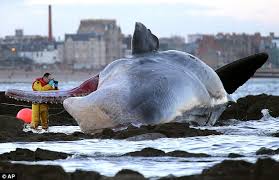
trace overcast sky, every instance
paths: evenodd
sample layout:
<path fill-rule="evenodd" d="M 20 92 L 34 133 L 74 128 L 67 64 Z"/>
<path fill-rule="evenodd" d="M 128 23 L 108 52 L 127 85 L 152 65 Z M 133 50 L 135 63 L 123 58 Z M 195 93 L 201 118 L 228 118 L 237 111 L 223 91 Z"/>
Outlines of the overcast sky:
<path fill-rule="evenodd" d="M 34 34 L 47 35 L 47 22 L 48 4 L 52 4 L 53 22 L 53 33 L 56 38 L 59 36 L 63 39 L 65 33 L 76 33 L 81 19 L 102 18 L 116 19 L 118 24 L 124 34 L 133 34 L 134 24 L 137 21 L 141 22 L 151 29 L 153 33 L 159 37 L 175 35 L 187 36 L 187 34 L 200 33 L 214 34 L 220 32 L 254 33 L 259 32 L 266 35 L 270 32 L 275 32 L 278 36 L 279 32 L 279 22 L 278 18 L 279 10 L 279 0 L 179 0 L 0 0 L 0 16 L 1 20 L 0 37 L 8 35 L 14 34 L 14 29 L 19 28 L 24 29 L 24 34 Z"/>

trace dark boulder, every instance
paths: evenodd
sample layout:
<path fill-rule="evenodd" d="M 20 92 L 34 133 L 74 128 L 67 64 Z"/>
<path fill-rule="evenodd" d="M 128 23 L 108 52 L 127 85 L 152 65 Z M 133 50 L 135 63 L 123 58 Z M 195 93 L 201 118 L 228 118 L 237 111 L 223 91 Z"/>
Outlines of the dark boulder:
<path fill-rule="evenodd" d="M 184 151 L 177 151 L 179 150 L 173 151 L 166 153 L 164 151 L 152 148 L 145 148 L 139 151 L 131 152 L 130 152 L 123 155 L 124 156 L 133 156 L 150 157 L 161 157 L 165 156 L 176 157 L 210 157 L 210 155 L 202 153 L 191 153 Z"/>
<path fill-rule="evenodd" d="M 279 96 L 275 96 L 263 94 L 259 94 L 261 95 L 249 95 L 245 97 L 241 98 L 238 99 L 236 103 L 231 103 L 228 107 L 223 113 L 219 119 L 220 122 L 230 119 L 236 119 L 244 121 L 251 120 L 257 120 L 261 119 L 263 115 L 262 115 L 261 111 L 264 109 L 268 109 L 271 116 L 274 117 L 278 117 L 279 115 L 279 108 L 278 104 L 279 100 Z"/>
<path fill-rule="evenodd" d="M 229 158 L 233 158 L 244 157 L 244 156 L 239 154 L 233 153 L 229 153 L 228 156 Z"/>
<path fill-rule="evenodd" d="M 115 177 L 111 179 L 115 180 L 145 180 L 146 178 L 141 174 L 139 172 L 127 169 L 124 169 L 120 171 L 114 176 Z"/>
<path fill-rule="evenodd" d="M 38 148 L 37 147 L 36 151 L 32 151 L 28 149 L 24 149 L 18 148 L 14 151 L 13 151 L 6 153 L 0 155 L 0 160 L 4 160 L 21 161 L 33 161 L 46 160 L 50 160 L 65 159 L 70 156 L 72 155 L 70 154 L 46 150 L 45 150 Z"/>
<path fill-rule="evenodd" d="M 279 148 L 275 150 L 274 150 L 267 148 L 264 147 L 260 148 L 260 149 L 256 151 L 256 155 L 272 155 L 279 154 Z"/>

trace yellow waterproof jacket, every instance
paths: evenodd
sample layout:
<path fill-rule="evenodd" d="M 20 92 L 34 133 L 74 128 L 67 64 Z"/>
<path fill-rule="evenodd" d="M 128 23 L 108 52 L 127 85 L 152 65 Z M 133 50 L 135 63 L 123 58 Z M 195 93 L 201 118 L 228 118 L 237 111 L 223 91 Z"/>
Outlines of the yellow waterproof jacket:
<path fill-rule="evenodd" d="M 31 127 L 36 129 L 38 126 L 40 118 L 41 120 L 41 124 L 43 129 L 47 129 L 48 127 L 48 105 L 46 104 L 41 104 L 33 103 L 32 106 L 32 118 Z M 54 88 L 50 85 L 45 82 L 44 82 L 42 78 L 39 78 L 35 80 L 32 85 L 32 89 L 35 91 L 44 91 L 55 90 L 55 88 Z"/>
<path fill-rule="evenodd" d="M 55 90 L 52 86 L 43 81 L 43 79 L 41 78 L 36 79 L 33 83 L 32 86 L 33 91 L 42 91 Z"/>

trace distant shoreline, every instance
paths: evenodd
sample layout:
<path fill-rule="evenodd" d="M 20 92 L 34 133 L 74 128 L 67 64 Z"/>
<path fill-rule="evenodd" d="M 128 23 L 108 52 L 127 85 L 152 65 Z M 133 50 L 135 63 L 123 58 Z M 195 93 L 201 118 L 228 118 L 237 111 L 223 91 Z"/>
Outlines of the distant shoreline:
<path fill-rule="evenodd" d="M 100 72 L 100 70 L 85 71 L 77 70 L 78 71 L 71 70 L 73 71 L 67 70 L 43 70 L 27 71 L 15 69 L 16 70 L 2 70 L 4 69 L 0 70 L 0 83 L 17 83 L 21 82 L 26 83 L 32 83 L 35 78 L 40 77 L 46 72 L 49 72 L 53 74 L 54 78 L 58 80 L 59 81 L 67 82 L 72 81 L 76 81 L 76 82 L 80 81 L 84 81 L 91 77 Z M 279 78 L 279 72 L 276 68 L 276 70 L 270 71 L 257 71 L 253 77 L 254 78 Z"/>
<path fill-rule="evenodd" d="M 0 73 L 0 82 L 3 83 L 19 83 L 17 82 L 31 83 L 35 79 L 42 76 L 45 72 L 50 72 L 56 80 L 65 82 L 74 81 L 84 81 L 88 79 L 99 72 L 100 71 L 95 70 L 89 71 L 91 72 L 75 71 L 68 71 L 70 70 L 65 71 L 53 70 L 54 71 L 50 70 L 41 71 L 43 70 L 33 71 L 13 70 L 14 71 L 8 70 L 1 70 Z"/>

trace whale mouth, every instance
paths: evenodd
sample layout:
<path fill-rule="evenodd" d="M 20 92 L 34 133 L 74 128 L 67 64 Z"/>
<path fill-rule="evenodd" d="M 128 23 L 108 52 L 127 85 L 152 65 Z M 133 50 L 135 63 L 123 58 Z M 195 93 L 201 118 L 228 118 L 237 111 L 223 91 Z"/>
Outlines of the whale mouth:
<path fill-rule="evenodd" d="M 62 104 L 64 100 L 70 97 L 76 97 L 85 96 L 97 90 L 99 78 L 98 74 L 93 77 L 89 79 L 84 82 L 79 86 L 69 90 L 63 90 L 43 91 L 28 91 L 13 89 L 8 89 L 5 93 L 5 95 L 11 98 L 21 101 L 23 101 L 35 103 L 49 103 L 53 104 L 54 103 L 58 104 L 58 103 Z"/>
<path fill-rule="evenodd" d="M 110 115 L 107 110 L 105 110 L 99 102 L 94 100 L 95 99 L 89 96 L 96 96 L 93 94 L 97 92 L 95 92 L 93 93 L 87 97 L 72 97 L 68 98 L 63 102 L 63 106 L 66 111 L 75 119 L 79 126 L 82 131 L 83 132 L 87 134 L 93 134 L 103 130 L 102 129 L 115 127 L 119 123 L 115 123 Z"/>

